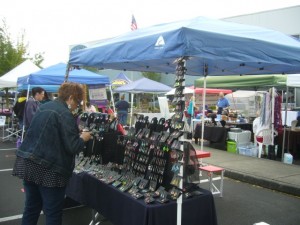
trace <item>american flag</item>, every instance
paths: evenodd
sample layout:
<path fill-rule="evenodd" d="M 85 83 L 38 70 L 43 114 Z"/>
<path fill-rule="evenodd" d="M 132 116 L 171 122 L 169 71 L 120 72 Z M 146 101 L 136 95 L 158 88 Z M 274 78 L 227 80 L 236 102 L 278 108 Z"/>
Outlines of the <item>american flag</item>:
<path fill-rule="evenodd" d="M 132 15 L 131 29 L 133 31 L 137 29 L 137 25 L 134 15 Z"/>

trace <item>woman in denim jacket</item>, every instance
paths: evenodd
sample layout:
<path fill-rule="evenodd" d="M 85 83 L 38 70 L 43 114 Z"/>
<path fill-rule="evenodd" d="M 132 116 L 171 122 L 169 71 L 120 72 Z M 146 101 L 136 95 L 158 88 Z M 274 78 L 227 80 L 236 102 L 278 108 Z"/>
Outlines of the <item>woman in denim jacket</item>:
<path fill-rule="evenodd" d="M 16 152 L 17 156 L 13 171 L 13 175 L 23 179 L 26 197 L 25 202 L 25 207 L 22 220 L 22 225 L 36 224 L 42 209 L 46 217 L 46 225 L 60 225 L 62 222 L 62 212 L 65 194 L 65 189 L 74 167 L 74 163 L 75 155 L 84 149 L 84 142 L 88 141 L 91 137 L 89 132 L 84 132 L 80 134 L 76 121 L 72 113 L 82 101 L 84 94 L 82 86 L 76 83 L 63 83 L 58 92 L 58 98 L 51 102 L 41 105 L 32 120 L 24 140 L 20 147 Z"/>

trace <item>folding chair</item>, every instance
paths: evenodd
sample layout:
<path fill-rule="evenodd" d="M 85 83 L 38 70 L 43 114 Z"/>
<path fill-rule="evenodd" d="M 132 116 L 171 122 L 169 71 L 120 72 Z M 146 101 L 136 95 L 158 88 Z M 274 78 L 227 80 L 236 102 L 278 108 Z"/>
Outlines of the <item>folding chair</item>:
<path fill-rule="evenodd" d="M 8 124 L 9 125 L 4 125 L 3 127 L 2 142 L 7 141 L 17 141 L 19 137 L 20 138 L 22 133 L 22 129 L 20 128 L 19 127 L 18 123 L 12 119 Z"/>
<path fill-rule="evenodd" d="M 263 129 L 258 132 L 258 133 L 255 137 L 255 142 L 258 143 L 259 148 L 258 153 L 258 158 L 262 158 L 261 157 L 263 146 L 264 144 L 266 147 L 267 150 L 268 148 L 268 146 L 274 144 L 272 140 L 274 140 L 274 136 L 278 135 L 277 134 L 277 132 L 275 130 L 273 134 L 271 129 Z"/>

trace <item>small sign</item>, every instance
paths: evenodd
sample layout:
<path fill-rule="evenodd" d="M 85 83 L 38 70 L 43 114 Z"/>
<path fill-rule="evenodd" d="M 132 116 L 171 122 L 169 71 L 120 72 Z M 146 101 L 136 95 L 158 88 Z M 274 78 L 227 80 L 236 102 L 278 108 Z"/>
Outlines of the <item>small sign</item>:
<path fill-rule="evenodd" d="M 0 116 L 0 126 L 5 126 L 6 116 Z"/>
<path fill-rule="evenodd" d="M 105 86 L 89 86 L 89 94 L 90 100 L 106 100 L 107 98 L 106 90 Z"/>

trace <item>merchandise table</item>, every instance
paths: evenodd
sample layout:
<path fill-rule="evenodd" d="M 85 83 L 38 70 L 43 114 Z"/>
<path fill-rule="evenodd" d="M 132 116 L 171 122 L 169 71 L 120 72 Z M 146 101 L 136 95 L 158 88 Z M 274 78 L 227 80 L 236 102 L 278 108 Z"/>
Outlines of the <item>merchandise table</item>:
<path fill-rule="evenodd" d="M 145 204 L 143 200 L 136 200 L 127 193 L 122 192 L 111 185 L 108 185 L 100 181 L 94 177 L 86 173 L 82 173 L 80 174 L 73 174 L 66 191 L 67 196 L 95 210 L 109 220 L 115 225 L 162 225 L 166 224 L 171 225 L 176 225 L 177 213 L 177 203 L 174 201 L 164 204 L 159 203 L 149 204 Z M 202 195 L 192 197 L 183 201 L 182 221 L 182 225 L 217 225 L 217 220 L 213 196 L 208 190 L 201 189 Z"/>
<path fill-rule="evenodd" d="M 240 122 L 239 123 L 235 122 L 228 122 L 227 120 L 226 125 L 231 127 L 232 126 L 237 128 L 241 128 L 243 130 L 247 130 L 252 132 L 253 134 L 253 125 L 252 123 L 248 123 Z"/>
<path fill-rule="evenodd" d="M 204 129 L 204 135 L 203 139 L 204 139 L 210 142 L 210 146 L 217 149 L 226 150 L 226 147 L 227 133 L 229 130 L 229 128 L 216 126 L 205 126 Z M 196 127 L 194 135 L 195 141 L 197 143 L 198 143 L 198 139 L 201 138 L 201 132 L 202 126 L 198 124 Z"/>

